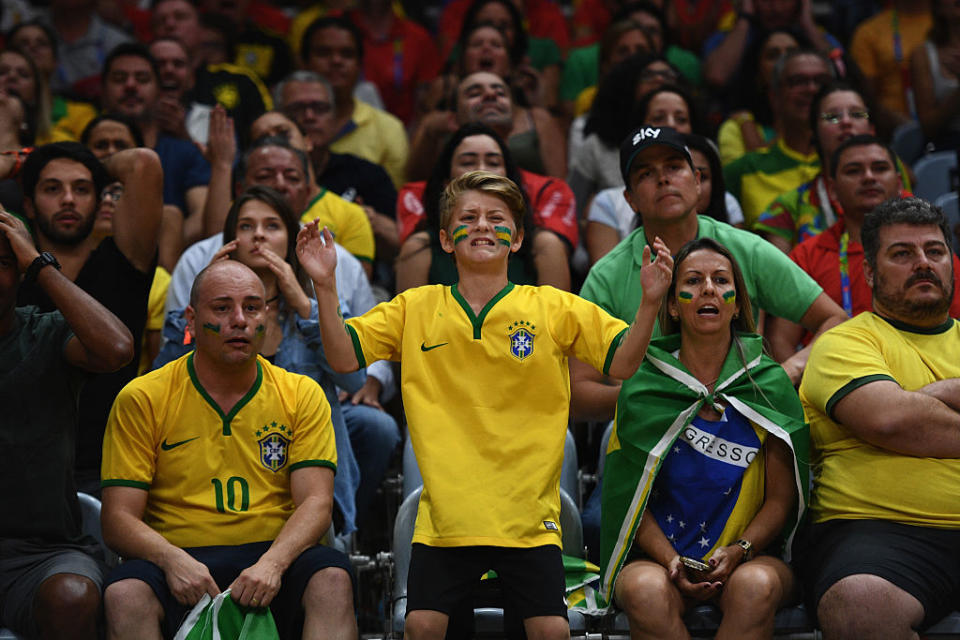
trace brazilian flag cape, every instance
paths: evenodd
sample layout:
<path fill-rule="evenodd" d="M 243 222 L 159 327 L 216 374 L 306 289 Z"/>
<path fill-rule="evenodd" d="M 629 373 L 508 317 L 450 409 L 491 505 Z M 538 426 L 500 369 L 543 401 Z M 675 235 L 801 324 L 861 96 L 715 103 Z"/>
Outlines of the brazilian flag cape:
<path fill-rule="evenodd" d="M 742 361 L 735 345 L 731 345 L 713 393 L 690 373 L 673 354 L 681 347 L 679 333 L 653 340 L 637 373 L 623 384 L 618 398 L 615 425 L 606 453 L 602 500 L 600 605 L 611 603 L 616 578 L 628 554 L 662 462 L 678 437 L 705 403 L 723 403 L 734 408 L 750 421 L 786 443 L 794 453 L 794 475 L 799 498 L 796 513 L 792 514 L 783 533 L 787 555 L 795 531 L 807 504 L 809 432 L 798 396 L 782 367 L 763 353 L 761 338 L 753 334 L 739 334 L 744 354 Z"/>

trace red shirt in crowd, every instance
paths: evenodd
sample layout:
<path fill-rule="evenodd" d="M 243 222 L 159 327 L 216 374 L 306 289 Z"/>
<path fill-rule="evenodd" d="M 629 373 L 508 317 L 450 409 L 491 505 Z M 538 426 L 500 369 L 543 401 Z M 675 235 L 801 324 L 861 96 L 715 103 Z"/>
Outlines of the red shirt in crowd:
<path fill-rule="evenodd" d="M 520 170 L 524 188 L 530 200 L 530 204 L 533 211 L 533 222 L 536 227 L 548 229 L 569 241 L 572 248 L 577 246 L 578 238 L 578 227 L 574 197 L 571 189 L 564 181 L 551 177 Z M 400 242 L 405 241 L 413 232 L 425 213 L 422 201 L 426 181 L 410 182 L 403 186 L 398 194 L 396 213 Z"/>

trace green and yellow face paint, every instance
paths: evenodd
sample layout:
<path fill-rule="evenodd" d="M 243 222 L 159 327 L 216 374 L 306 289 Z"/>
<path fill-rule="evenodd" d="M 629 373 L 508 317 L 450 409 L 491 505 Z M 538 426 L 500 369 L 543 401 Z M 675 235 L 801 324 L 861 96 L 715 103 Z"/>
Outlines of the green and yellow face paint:
<path fill-rule="evenodd" d="M 693 298 L 693 294 L 687 291 L 678 291 L 677 296 L 678 302 L 684 304 L 688 304 L 692 303 Z"/>
<path fill-rule="evenodd" d="M 498 243 L 509 247 L 512 243 L 512 232 L 510 228 L 505 226 L 495 226 L 494 229 L 495 230 Z"/>
<path fill-rule="evenodd" d="M 733 289 L 722 294 L 722 298 L 726 304 L 734 304 L 736 301 L 736 293 Z"/>
<path fill-rule="evenodd" d="M 452 238 L 455 245 L 459 244 L 462 241 L 466 240 L 469 234 L 468 231 L 468 227 L 465 225 L 459 225 L 453 230 L 452 234 Z"/>
<path fill-rule="evenodd" d="M 203 323 L 202 327 L 205 332 L 212 335 L 221 335 L 221 324 Z"/>
<path fill-rule="evenodd" d="M 261 324 L 255 328 L 255 336 L 258 338 L 264 335 L 265 335 L 265 325 Z"/>

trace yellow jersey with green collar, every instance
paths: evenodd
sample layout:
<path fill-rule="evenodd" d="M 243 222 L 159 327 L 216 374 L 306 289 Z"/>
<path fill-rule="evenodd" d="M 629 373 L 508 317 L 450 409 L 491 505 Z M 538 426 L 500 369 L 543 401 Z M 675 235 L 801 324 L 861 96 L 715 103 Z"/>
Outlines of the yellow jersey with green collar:
<path fill-rule="evenodd" d="M 257 356 L 258 377 L 247 394 L 226 414 L 205 391 L 195 372 L 192 352 L 155 371 L 134 379 L 120 391 L 110 413 L 105 432 L 101 478 L 103 487 L 122 486 L 138 488 L 149 492 L 143 520 L 177 547 L 239 544 L 274 540 L 295 508 L 290 489 L 290 474 L 303 467 L 320 466 L 336 470 L 336 449 L 330 409 L 321 387 L 309 377 L 288 372 Z"/>
<path fill-rule="evenodd" d="M 574 356 L 606 373 L 627 325 L 589 301 L 551 287 L 507 285 L 476 315 L 455 286 L 431 285 L 408 290 L 346 323 L 361 367 L 381 358 L 402 362 L 401 390 L 411 438 L 424 483 L 413 541 L 433 546 L 487 545 L 508 547 L 561 546 L 559 483 L 570 398 L 568 356 Z"/>
<path fill-rule="evenodd" d="M 918 328 L 885 318 L 873 312 L 864 312 L 824 333 L 813 345 L 799 393 L 810 428 L 811 444 L 811 469 L 814 474 L 814 490 L 811 495 L 810 510 L 813 522 L 841 519 L 887 520 L 909 525 L 954 529 L 960 528 L 960 460 L 909 456 L 874 446 L 857 437 L 834 419 L 833 411 L 837 403 L 854 390 L 876 381 L 893 381 L 907 391 L 916 391 L 933 382 L 960 377 L 960 324 L 951 318 L 936 328 Z"/>

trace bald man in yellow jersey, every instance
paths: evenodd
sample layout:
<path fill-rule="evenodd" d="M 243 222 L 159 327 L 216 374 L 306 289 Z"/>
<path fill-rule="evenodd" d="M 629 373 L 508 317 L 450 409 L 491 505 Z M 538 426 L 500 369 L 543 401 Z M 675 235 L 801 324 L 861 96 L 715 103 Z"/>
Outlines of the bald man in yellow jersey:
<path fill-rule="evenodd" d="M 117 397 L 106 427 L 102 475 L 103 497 L 102 524 L 106 542 L 127 560 L 110 574 L 104 598 L 109 637 L 143 640 L 172 636 L 185 613 L 206 594 L 214 595 L 229 587 L 234 600 L 243 606 L 271 608 L 282 638 L 353 639 L 357 637 L 350 561 L 339 551 L 316 545 L 331 523 L 336 451 L 329 406 L 319 385 L 309 377 L 287 372 L 258 355 L 264 341 L 267 306 L 262 282 L 254 272 L 239 262 L 224 260 L 213 263 L 196 276 L 186 313 L 190 333 L 196 337 L 195 351 L 129 383 Z"/>
<path fill-rule="evenodd" d="M 515 606 L 530 638 L 569 638 L 560 547 L 558 486 L 569 407 L 568 355 L 573 355 L 614 377 L 632 376 L 644 356 L 661 299 L 671 282 L 672 254 L 662 242 L 655 242 L 656 261 L 646 249 L 643 270 L 644 297 L 632 328 L 582 298 L 550 287 L 516 286 L 507 280 L 507 260 L 523 243 L 524 198 L 515 183 L 488 172 L 471 172 L 450 182 L 442 199 L 440 239 L 444 250 L 454 255 L 460 281 L 452 286 L 435 285 L 410 289 L 345 324 L 338 312 L 334 274 L 336 259 L 331 235 L 313 223 L 301 232 L 297 247 L 300 262 L 314 280 L 320 311 L 320 325 L 328 361 L 335 369 L 349 371 L 379 359 L 401 361 L 403 399 L 414 450 L 424 479 L 409 573 L 405 632 L 408 638 L 444 638 L 452 607 L 470 593 L 485 570 L 496 569 L 508 600 Z"/>

